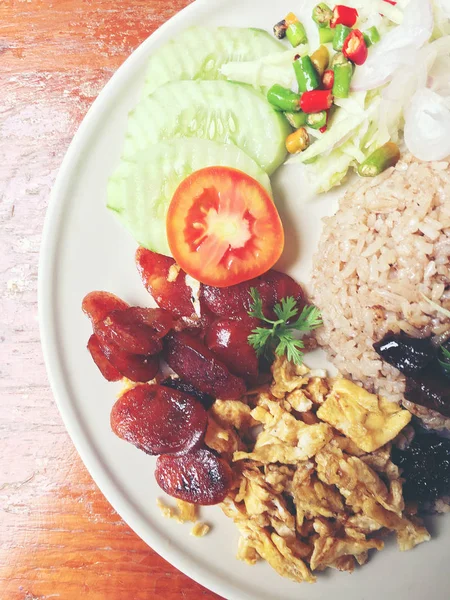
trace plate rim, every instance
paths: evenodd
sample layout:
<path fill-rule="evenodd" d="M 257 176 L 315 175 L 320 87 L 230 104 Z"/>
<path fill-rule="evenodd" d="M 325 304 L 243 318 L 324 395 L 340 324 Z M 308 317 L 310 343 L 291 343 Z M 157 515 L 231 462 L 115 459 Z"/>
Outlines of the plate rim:
<path fill-rule="evenodd" d="M 131 502 L 120 488 L 90 442 L 88 434 L 83 430 L 70 399 L 69 387 L 64 375 L 63 366 L 58 358 L 58 329 L 53 318 L 55 302 L 53 291 L 55 283 L 52 275 L 56 267 L 57 259 L 56 252 L 59 241 L 60 227 L 63 217 L 64 201 L 76 172 L 76 167 L 86 141 L 95 129 L 96 120 L 100 118 L 109 96 L 115 90 L 120 91 L 123 79 L 133 63 L 138 62 L 148 51 L 148 47 L 164 36 L 166 31 L 189 15 L 200 12 L 202 7 L 225 4 L 227 0 L 195 0 L 166 21 L 140 44 L 124 61 L 104 86 L 86 113 L 72 139 L 62 161 L 50 193 L 43 226 L 38 268 L 38 320 L 41 344 L 47 376 L 54 401 L 73 444 L 95 484 L 108 502 L 131 529 L 152 549 L 171 565 L 202 586 L 229 600 L 253 600 L 253 596 L 234 585 L 232 581 L 225 582 L 220 576 L 206 570 L 204 565 L 189 557 L 181 550 L 173 546 L 158 532 L 149 528 L 142 517 L 132 510 Z"/>

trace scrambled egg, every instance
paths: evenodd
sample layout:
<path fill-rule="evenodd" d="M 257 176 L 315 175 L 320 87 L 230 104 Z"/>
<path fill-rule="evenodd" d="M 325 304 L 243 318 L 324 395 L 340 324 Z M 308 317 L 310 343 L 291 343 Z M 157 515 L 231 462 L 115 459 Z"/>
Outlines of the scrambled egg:
<path fill-rule="evenodd" d="M 203 537 L 208 534 L 210 530 L 210 526 L 208 524 L 200 522 L 196 522 L 190 531 L 190 535 L 194 537 Z"/>
<path fill-rule="evenodd" d="M 298 367 L 279 357 L 273 365 L 273 383 L 237 402 L 216 401 L 210 412 L 206 443 L 231 463 L 235 477 L 234 485 L 221 506 L 226 515 L 233 519 L 241 534 L 237 557 L 253 566 L 259 559 L 265 560 L 280 574 L 294 581 L 313 583 L 317 573 L 329 567 L 350 572 L 367 562 L 369 549 L 382 550 L 386 532 L 395 531 L 399 548 L 405 551 L 431 538 L 420 520 L 405 510 L 399 469 L 390 461 L 392 442 L 411 419 L 408 413 L 346 380 L 330 381 L 323 372 L 311 372 L 304 366 Z"/>
<path fill-rule="evenodd" d="M 164 517 L 172 519 L 182 524 L 188 522 L 196 523 L 198 519 L 198 509 L 197 505 L 189 503 L 179 499 L 176 500 L 176 508 L 175 508 L 164 503 L 161 499 L 157 499 L 157 505 Z"/>
<path fill-rule="evenodd" d="M 248 434 L 249 429 L 258 423 L 251 417 L 251 408 L 243 402 L 239 401 L 232 401 L 216 400 L 214 404 L 209 411 L 208 416 L 208 424 L 205 436 L 205 442 L 207 446 L 227 457 L 237 451 L 246 448 L 245 444 L 243 440 Z"/>
<path fill-rule="evenodd" d="M 330 393 L 317 412 L 317 416 L 322 420 L 330 424 L 352 440 L 357 446 L 366 452 L 373 452 L 394 438 L 410 421 L 413 416 L 406 410 L 402 410 L 398 405 L 368 392 L 359 386 L 345 379 L 339 379 L 334 384 Z"/>
<path fill-rule="evenodd" d="M 175 521 L 181 524 L 188 522 L 194 523 L 189 534 L 195 537 L 203 537 L 208 534 L 211 528 L 207 523 L 201 522 L 198 519 L 198 506 L 180 499 L 176 499 L 176 507 L 169 506 L 160 499 L 157 499 L 157 505 L 164 517 Z"/>

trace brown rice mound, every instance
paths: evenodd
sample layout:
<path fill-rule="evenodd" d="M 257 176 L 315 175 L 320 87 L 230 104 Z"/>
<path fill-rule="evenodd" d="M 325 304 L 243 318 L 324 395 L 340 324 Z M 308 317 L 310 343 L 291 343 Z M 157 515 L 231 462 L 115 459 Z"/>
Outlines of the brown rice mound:
<path fill-rule="evenodd" d="M 386 333 L 403 331 L 412 336 L 421 337 L 444 333 L 449 327 L 448 320 L 429 305 L 420 293 L 450 310 L 450 168 L 448 162 L 422 163 L 409 156 L 393 167 L 374 179 L 359 179 L 345 194 L 335 215 L 325 219 L 319 246 L 314 259 L 312 284 L 313 300 L 323 313 L 324 327 L 318 330 L 317 339 L 339 371 L 361 383 L 369 390 L 398 402 L 404 401 L 405 378 L 394 368 L 383 362 L 373 348 L 373 343 L 383 338 Z M 436 428 L 450 426 L 450 420 L 423 409 L 420 416 Z"/>

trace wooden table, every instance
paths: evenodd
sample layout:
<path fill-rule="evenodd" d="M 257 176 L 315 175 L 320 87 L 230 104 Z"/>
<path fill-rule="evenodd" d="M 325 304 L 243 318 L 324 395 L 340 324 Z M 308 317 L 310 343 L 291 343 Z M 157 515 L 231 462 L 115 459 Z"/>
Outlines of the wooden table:
<path fill-rule="evenodd" d="M 128 55 L 160 25 L 187 4 L 190 0 L 0 0 L 0 377 L 1 403 L 0 426 L 0 599 L 5 600 L 81 600 L 207 599 L 218 598 L 174 569 L 149 548 L 127 527 L 102 496 L 81 462 L 65 430 L 49 389 L 39 341 L 36 294 L 38 259 L 42 228 L 50 190 L 65 152 L 84 114 L 103 86 Z"/>

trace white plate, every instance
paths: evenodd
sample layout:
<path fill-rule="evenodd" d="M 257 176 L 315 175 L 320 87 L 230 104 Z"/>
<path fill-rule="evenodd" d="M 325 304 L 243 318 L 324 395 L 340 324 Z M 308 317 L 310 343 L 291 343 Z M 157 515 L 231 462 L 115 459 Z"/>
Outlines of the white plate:
<path fill-rule="evenodd" d="M 39 293 L 41 331 L 46 363 L 53 391 L 66 426 L 83 460 L 99 487 L 117 511 L 142 539 L 175 566 L 200 583 L 227 598 L 236 600 L 317 599 L 331 596 L 336 600 L 422 600 L 430 594 L 437 600 L 448 598 L 450 574 L 447 564 L 450 519 L 439 518 L 439 533 L 432 542 L 407 553 L 400 554 L 394 546 L 371 557 L 370 564 L 350 576 L 330 571 L 320 576 L 316 586 L 299 585 L 281 578 L 263 562 L 252 568 L 236 560 L 238 533 L 233 523 L 216 507 L 202 510 L 203 518 L 214 525 L 211 534 L 200 540 L 189 537 L 189 528 L 163 519 L 156 505 L 156 498 L 162 495 L 153 478 L 154 459 L 112 435 L 109 424 L 109 415 L 118 387 L 103 380 L 85 348 L 91 329 L 88 320 L 81 312 L 81 300 L 87 292 L 97 289 L 112 291 L 133 304 L 149 305 L 149 297 L 140 282 L 133 260 L 136 244 L 105 207 L 106 182 L 120 156 L 128 112 L 138 97 L 143 80 L 147 58 L 158 46 L 191 24 L 256 26 L 268 29 L 293 7 L 292 0 L 204 0 L 197 0 L 150 37 L 122 66 L 97 99 L 72 142 L 59 174 L 46 220 L 41 258 Z M 311 258 L 320 230 L 320 217 L 334 210 L 335 200 L 329 197 L 303 207 L 298 201 L 302 190 L 296 189 L 295 168 L 281 168 L 273 181 L 287 236 L 287 250 L 280 265 L 302 282 L 308 281 Z"/>

